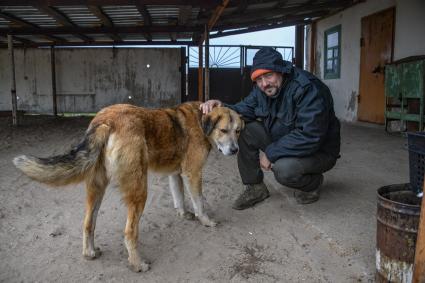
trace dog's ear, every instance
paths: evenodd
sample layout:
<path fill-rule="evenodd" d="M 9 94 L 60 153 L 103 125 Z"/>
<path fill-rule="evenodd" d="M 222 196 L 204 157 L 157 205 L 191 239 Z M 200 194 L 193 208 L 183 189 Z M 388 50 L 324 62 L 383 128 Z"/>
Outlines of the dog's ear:
<path fill-rule="evenodd" d="M 242 115 L 239 114 L 239 117 L 241 121 L 241 129 L 242 131 L 245 127 L 245 122 L 242 116 Z"/>
<path fill-rule="evenodd" d="M 209 136 L 215 127 L 215 126 L 220 118 L 218 115 L 218 117 L 214 117 L 210 114 L 207 114 L 202 116 L 202 127 L 203 131 L 206 136 Z"/>

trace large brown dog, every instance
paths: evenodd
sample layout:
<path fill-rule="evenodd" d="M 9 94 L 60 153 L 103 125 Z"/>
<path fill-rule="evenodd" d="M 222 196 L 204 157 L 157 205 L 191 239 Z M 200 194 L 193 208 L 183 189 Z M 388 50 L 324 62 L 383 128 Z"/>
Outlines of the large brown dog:
<path fill-rule="evenodd" d="M 114 105 L 101 110 L 91 122 L 82 142 L 67 154 L 48 158 L 39 158 L 28 156 L 20 156 L 13 159 L 14 165 L 34 180 L 51 185 L 60 186 L 85 181 L 87 194 L 83 234 L 83 254 L 86 258 L 93 259 L 100 255 L 94 244 L 94 233 L 96 218 L 106 187 L 112 179 L 117 183 L 127 206 L 128 213 L 125 231 L 125 243 L 129 256 L 128 260 L 132 269 L 139 272 L 149 270 L 149 264 L 142 260 L 137 250 L 139 220 L 143 212 L 147 196 L 147 179 L 148 171 L 168 174 L 175 207 L 181 216 L 187 216 L 184 206 L 183 183 L 190 194 L 196 216 L 203 225 L 210 226 L 216 225 L 203 211 L 201 179 L 202 169 L 211 148 L 211 144 L 215 144 L 224 155 L 235 154 L 238 150 L 237 140 L 243 123 L 237 113 L 225 107 L 218 107 L 206 115 L 202 115 L 199 102 L 183 103 L 175 108 L 159 109 L 147 109 L 125 104 Z"/>

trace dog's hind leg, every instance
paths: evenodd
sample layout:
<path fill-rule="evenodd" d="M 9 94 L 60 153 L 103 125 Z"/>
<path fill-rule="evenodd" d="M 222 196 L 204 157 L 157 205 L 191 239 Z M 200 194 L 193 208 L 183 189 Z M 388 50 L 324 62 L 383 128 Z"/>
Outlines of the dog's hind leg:
<path fill-rule="evenodd" d="M 101 204 L 105 191 L 108 182 L 104 168 L 93 170 L 94 175 L 90 176 L 88 180 L 86 180 L 86 211 L 84 220 L 83 231 L 83 256 L 88 259 L 94 259 L 100 256 L 101 253 L 100 250 L 95 248 L 94 241 L 94 234 L 96 223 L 97 214 Z"/>
<path fill-rule="evenodd" d="M 125 243 L 129 256 L 128 258 L 131 269 L 136 272 L 144 272 L 149 270 L 149 263 L 142 260 L 137 249 L 139 229 L 139 221 L 142 215 L 147 197 L 147 170 L 143 170 L 143 172 L 139 172 L 142 176 L 134 176 L 134 180 L 123 180 L 120 185 L 125 194 L 124 199 L 128 209 L 127 220 L 125 230 Z"/>
<path fill-rule="evenodd" d="M 174 204 L 174 208 L 176 209 L 178 215 L 185 218 L 186 219 L 190 220 L 194 219 L 194 215 L 191 213 L 185 210 L 184 203 L 184 193 L 183 182 L 181 177 L 180 174 L 175 174 L 173 175 L 169 175 L 169 183 L 170 189 L 173 199 Z"/>
<path fill-rule="evenodd" d="M 206 226 L 213 227 L 217 225 L 217 223 L 210 219 L 207 214 L 204 213 L 203 202 L 202 190 L 202 186 L 201 173 L 194 173 L 186 175 L 184 174 L 182 175 L 184 183 L 190 194 L 196 216 L 203 225 Z"/>

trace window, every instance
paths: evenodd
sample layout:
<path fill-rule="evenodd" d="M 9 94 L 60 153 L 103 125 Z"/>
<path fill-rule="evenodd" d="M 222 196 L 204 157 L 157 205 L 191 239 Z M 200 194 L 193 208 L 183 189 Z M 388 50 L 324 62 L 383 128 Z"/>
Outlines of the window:
<path fill-rule="evenodd" d="M 333 79 L 340 78 L 341 54 L 341 25 L 337 26 L 329 29 L 325 31 L 325 35 L 324 52 L 325 50 L 324 59 L 324 79 Z"/>

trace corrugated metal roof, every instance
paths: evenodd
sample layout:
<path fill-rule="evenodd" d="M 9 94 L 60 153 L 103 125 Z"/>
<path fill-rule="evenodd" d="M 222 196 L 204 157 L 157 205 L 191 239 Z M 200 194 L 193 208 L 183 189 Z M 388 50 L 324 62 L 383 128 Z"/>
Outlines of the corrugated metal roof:
<path fill-rule="evenodd" d="M 39 43 L 46 43 L 60 45 L 65 45 L 69 42 L 80 42 L 84 44 L 94 44 L 105 41 L 116 43 L 126 41 L 162 41 L 167 40 L 171 42 L 180 41 L 195 42 L 203 32 L 205 26 L 214 16 L 216 10 L 221 1 L 217 0 L 194 1 L 188 0 L 150 1 L 118 0 L 114 1 L 52 0 L 3 0 L 0 5 L 0 42 L 6 43 L 6 34 L 16 35 L 15 42 L 24 44 Z M 312 18 L 322 17 L 352 5 L 360 0 L 291 0 L 287 1 L 231 0 L 211 30 L 221 32 L 212 34 L 215 37 L 226 35 L 226 30 L 247 31 L 251 31 L 295 24 L 308 24 Z"/>

